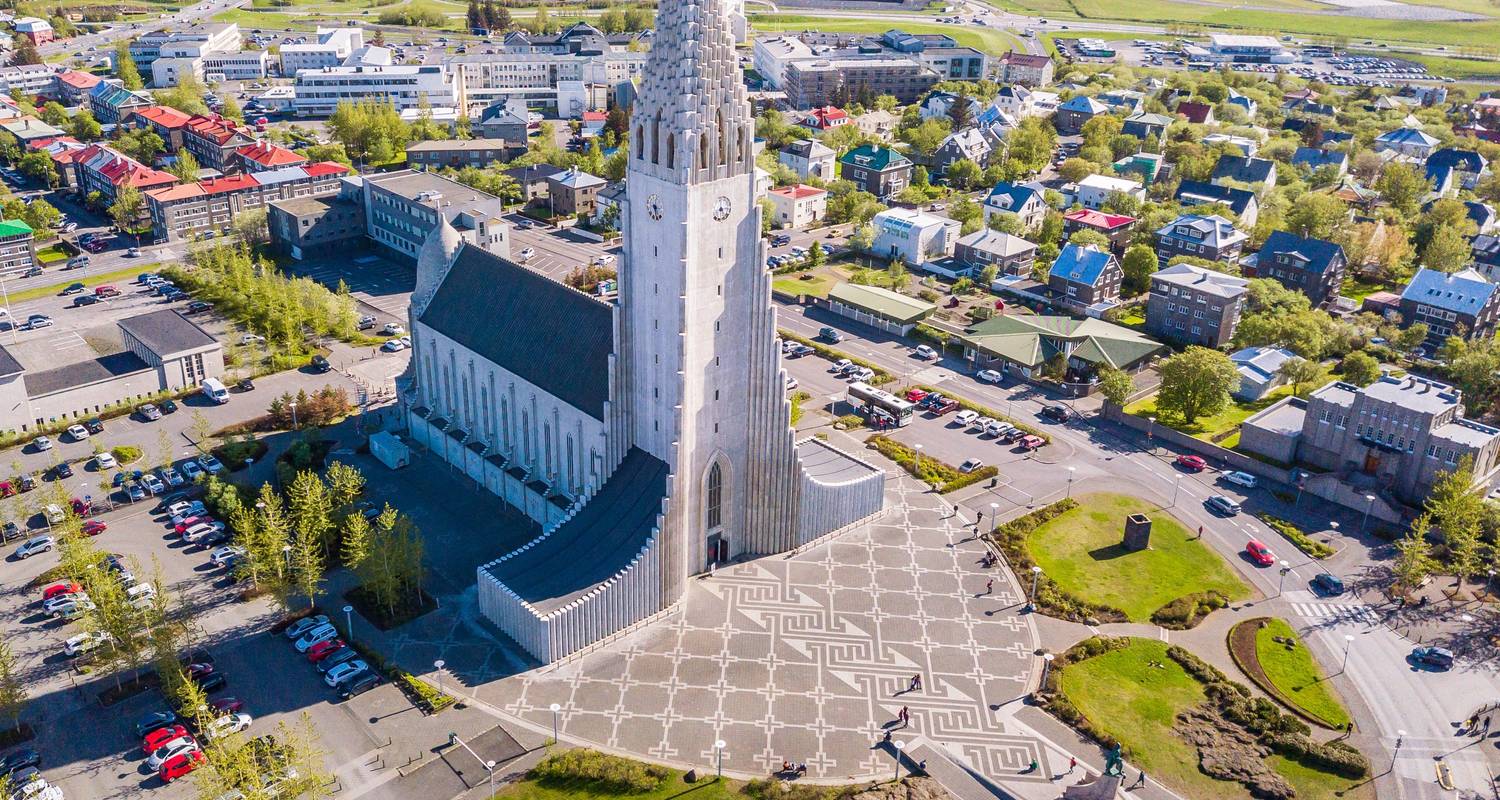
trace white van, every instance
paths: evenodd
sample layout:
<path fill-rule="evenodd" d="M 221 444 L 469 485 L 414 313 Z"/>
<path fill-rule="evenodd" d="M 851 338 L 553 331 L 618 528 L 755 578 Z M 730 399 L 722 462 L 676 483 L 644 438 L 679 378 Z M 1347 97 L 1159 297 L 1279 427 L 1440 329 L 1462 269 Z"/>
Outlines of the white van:
<path fill-rule="evenodd" d="M 65 514 L 62 508 L 56 504 L 48 504 L 45 508 L 45 514 L 47 521 L 51 524 L 59 524 L 63 522 L 65 518 Z"/>
<path fill-rule="evenodd" d="M 210 377 L 203 380 L 200 386 L 202 393 L 210 399 L 219 404 L 226 404 L 231 400 L 227 389 L 219 379 Z"/>

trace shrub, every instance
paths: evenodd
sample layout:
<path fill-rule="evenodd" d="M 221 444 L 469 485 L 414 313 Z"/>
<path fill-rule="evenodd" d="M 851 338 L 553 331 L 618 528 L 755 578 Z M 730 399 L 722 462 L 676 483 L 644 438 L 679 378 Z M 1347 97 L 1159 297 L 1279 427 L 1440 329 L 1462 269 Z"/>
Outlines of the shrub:
<path fill-rule="evenodd" d="M 864 425 L 864 418 L 857 414 L 848 414 L 838 417 L 834 422 L 843 426 L 843 428 L 849 430 L 860 428 Z"/>
<path fill-rule="evenodd" d="M 1314 540 L 1303 531 L 1290 522 L 1266 513 L 1258 513 L 1257 517 L 1311 558 L 1320 559 L 1334 555 L 1334 549 L 1324 543 Z"/>
<path fill-rule="evenodd" d="M 141 459 L 143 454 L 141 448 L 135 446 L 125 445 L 111 448 L 111 453 L 119 464 L 124 465 L 136 462 Z"/>
<path fill-rule="evenodd" d="M 967 473 L 962 473 L 955 479 L 945 482 L 939 489 L 939 493 L 946 494 L 988 479 L 998 476 L 999 472 L 998 468 L 994 466 L 985 466 Z"/>
<path fill-rule="evenodd" d="M 1154 612 L 1151 618 L 1152 622 L 1169 629 L 1183 630 L 1193 628 L 1212 611 L 1228 606 L 1228 598 L 1215 590 L 1192 593 L 1176 599 Z"/>
<path fill-rule="evenodd" d="M 795 427 L 803 416 L 804 411 L 803 404 L 813 396 L 809 393 L 802 390 L 798 390 L 791 395 L 790 400 L 791 405 L 790 420 L 791 425 Z"/>
<path fill-rule="evenodd" d="M 672 774 L 666 768 L 585 749 L 573 749 L 547 756 L 531 770 L 531 776 L 542 782 L 568 783 L 583 781 L 593 784 L 593 788 L 609 793 L 624 794 L 639 794 L 657 790 Z"/>
<path fill-rule="evenodd" d="M 914 449 L 902 443 L 883 435 L 875 435 L 867 439 L 867 444 L 873 446 L 883 455 L 895 462 L 911 475 L 935 487 L 945 486 L 964 476 L 956 468 L 930 456 L 924 456 L 919 459 Z"/>
<path fill-rule="evenodd" d="M 434 714 L 447 708 L 455 703 L 455 698 L 448 694 L 441 692 L 424 681 L 402 670 L 394 670 L 393 679 L 412 702 L 427 713 Z"/>

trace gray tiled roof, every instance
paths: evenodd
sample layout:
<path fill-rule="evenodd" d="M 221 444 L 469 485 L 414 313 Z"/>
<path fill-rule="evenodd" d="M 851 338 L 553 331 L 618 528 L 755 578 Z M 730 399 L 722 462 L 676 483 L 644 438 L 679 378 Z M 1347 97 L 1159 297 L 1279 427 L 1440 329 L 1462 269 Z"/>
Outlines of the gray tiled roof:
<path fill-rule="evenodd" d="M 668 467 L 666 463 L 639 449 L 632 447 L 621 464 L 595 495 L 574 515 L 550 534 L 511 556 L 487 565 L 483 569 L 542 615 L 558 609 L 624 569 L 650 539 L 667 494 Z"/>
<path fill-rule="evenodd" d="M 419 320 L 454 341 L 601 421 L 608 394 L 608 360 L 613 344 L 613 314 L 611 306 L 479 248 L 465 244 Z"/>
<path fill-rule="evenodd" d="M 18 374 L 24 371 L 24 367 L 19 362 L 11 353 L 2 346 L 0 346 L 0 377 Z"/>
<path fill-rule="evenodd" d="M 200 327 L 176 311 L 171 309 L 157 311 L 120 320 L 118 326 L 159 356 L 167 357 L 177 353 L 193 350 L 214 344 L 216 340 Z"/>
<path fill-rule="evenodd" d="M 136 372 L 147 371 L 153 369 L 132 352 L 121 352 L 63 366 L 40 372 L 27 373 L 24 378 L 28 395 L 33 398 L 80 386 Z M 142 383 L 141 391 L 153 390 L 156 386 Z"/>

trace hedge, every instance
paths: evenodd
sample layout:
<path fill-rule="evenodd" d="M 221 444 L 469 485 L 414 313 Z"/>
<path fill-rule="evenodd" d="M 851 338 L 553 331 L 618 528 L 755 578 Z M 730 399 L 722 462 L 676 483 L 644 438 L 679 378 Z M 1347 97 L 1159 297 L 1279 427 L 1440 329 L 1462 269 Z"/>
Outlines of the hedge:
<path fill-rule="evenodd" d="M 1026 539 L 1038 527 L 1064 513 L 1077 507 L 1077 502 L 1067 498 L 1021 516 L 993 529 L 989 535 L 998 548 L 1004 553 L 1013 571 L 1020 576 L 1028 573 L 1035 564 L 1026 547 Z M 1090 602 L 1067 593 L 1044 575 L 1038 582 L 1034 604 L 1037 609 L 1054 617 L 1087 624 L 1128 621 L 1127 615 L 1120 609 Z"/>
<path fill-rule="evenodd" d="M 126 445 L 112 447 L 111 453 L 118 463 L 122 466 L 134 463 L 142 458 L 143 455 L 141 447 Z"/>
<path fill-rule="evenodd" d="M 670 771 L 663 767 L 586 749 L 573 749 L 547 756 L 531 770 L 530 776 L 541 782 L 570 783 L 583 781 L 592 784 L 592 788 L 608 794 L 641 794 L 657 790 L 671 775 Z"/>
<path fill-rule="evenodd" d="M 455 698 L 431 686 L 424 681 L 402 670 L 393 670 L 393 678 L 399 687 L 418 708 L 429 714 L 435 714 L 455 704 Z"/>
<path fill-rule="evenodd" d="M 915 387 L 931 393 L 939 394 L 952 399 L 963 408 L 994 419 L 1011 423 L 1018 429 L 1029 435 L 1037 436 L 1049 444 L 1053 441 L 1050 435 L 1040 430 L 1005 415 L 994 409 L 954 395 L 945 390 L 933 386 L 916 383 Z"/>
<path fill-rule="evenodd" d="M 1259 513 L 1255 516 L 1311 558 L 1322 559 L 1333 555 L 1335 551 L 1332 547 L 1313 539 L 1300 529 L 1290 522 L 1266 513 Z"/>
<path fill-rule="evenodd" d="M 795 341 L 812 348 L 818 356 L 831 361 L 846 359 L 857 365 L 869 369 L 875 373 L 875 377 L 868 383 L 873 386 L 881 385 L 894 381 L 895 377 L 886 370 L 873 363 L 830 347 L 817 341 L 783 329 L 778 329 L 778 335 L 784 340 Z"/>
<path fill-rule="evenodd" d="M 943 486 L 958 479 L 962 474 L 954 467 L 930 456 L 922 456 L 919 460 L 915 449 L 886 436 L 877 434 L 868 438 L 865 442 L 896 463 L 913 476 L 933 486 Z"/>
<path fill-rule="evenodd" d="M 1195 592 L 1176 599 L 1154 612 L 1150 620 L 1163 628 L 1182 630 L 1193 628 L 1213 611 L 1227 606 L 1229 601 L 1226 596 L 1215 590 L 1209 590 L 1205 592 Z"/>

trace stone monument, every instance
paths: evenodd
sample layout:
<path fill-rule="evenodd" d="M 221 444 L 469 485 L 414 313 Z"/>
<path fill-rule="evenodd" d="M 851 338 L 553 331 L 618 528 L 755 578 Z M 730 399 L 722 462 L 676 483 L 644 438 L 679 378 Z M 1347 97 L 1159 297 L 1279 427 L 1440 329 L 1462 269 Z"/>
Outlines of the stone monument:
<path fill-rule="evenodd" d="M 1152 524 L 1151 519 L 1143 514 L 1132 514 L 1126 517 L 1123 541 L 1125 548 L 1132 552 L 1138 552 L 1148 548 Z"/>

